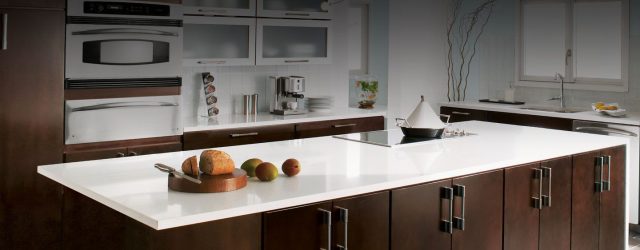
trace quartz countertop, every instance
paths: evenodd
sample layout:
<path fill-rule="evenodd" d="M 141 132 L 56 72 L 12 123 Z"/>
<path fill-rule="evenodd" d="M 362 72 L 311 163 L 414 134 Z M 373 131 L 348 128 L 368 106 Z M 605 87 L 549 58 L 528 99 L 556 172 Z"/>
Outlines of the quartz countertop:
<path fill-rule="evenodd" d="M 491 103 L 484 103 L 476 101 L 467 101 L 463 102 L 444 102 L 439 104 L 443 106 L 459 108 L 474 109 L 490 111 L 511 113 L 533 115 L 552 117 L 563 118 L 577 120 L 581 120 L 601 122 L 612 123 L 627 125 L 640 126 L 640 112 L 627 112 L 627 115 L 623 117 L 613 117 L 601 114 L 591 110 L 590 107 L 584 107 L 585 110 L 589 109 L 588 111 L 573 113 L 565 113 L 531 110 L 521 109 L 521 108 L 530 106 L 537 107 L 543 107 L 543 105 L 528 104 L 520 105 L 501 104 Z"/>
<path fill-rule="evenodd" d="M 191 117 L 184 120 L 184 133 L 199 131 L 224 129 L 274 125 L 332 120 L 369 117 L 378 116 L 387 116 L 386 107 L 382 106 L 377 106 L 373 109 L 363 109 L 353 108 L 335 109 L 330 112 L 312 112 L 305 114 L 284 116 L 271 114 L 267 112 L 262 112 L 255 115 L 231 114 L 220 115 L 214 118 L 196 117 Z"/>
<path fill-rule="evenodd" d="M 195 194 L 170 191 L 167 186 L 167 174 L 157 170 L 152 166 L 158 162 L 179 168 L 184 158 L 201 154 L 199 150 L 41 166 L 37 169 L 38 173 L 149 226 L 158 230 L 256 213 L 411 185 L 460 176 L 626 144 L 629 140 L 623 138 L 475 121 L 452 124 L 453 128 L 463 129 L 478 135 L 442 140 L 436 140 L 398 148 L 390 148 L 328 137 L 312 138 L 218 148 L 232 155 L 238 167 L 244 160 L 256 157 L 279 166 L 286 158 L 298 158 L 303 168 L 298 176 L 286 177 L 282 175 L 272 182 L 260 182 L 252 177 L 246 188 L 226 193 Z"/>

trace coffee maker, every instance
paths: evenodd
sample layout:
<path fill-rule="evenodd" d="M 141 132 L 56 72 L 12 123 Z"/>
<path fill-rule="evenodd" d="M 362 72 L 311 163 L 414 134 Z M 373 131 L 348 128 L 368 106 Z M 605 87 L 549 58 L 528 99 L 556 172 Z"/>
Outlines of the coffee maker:
<path fill-rule="evenodd" d="M 304 98 L 303 92 L 305 91 L 305 78 L 300 76 L 270 76 L 267 81 L 267 86 L 269 102 L 269 109 L 272 114 L 283 115 L 296 115 L 309 113 L 302 105 L 298 105 L 300 99 Z"/>

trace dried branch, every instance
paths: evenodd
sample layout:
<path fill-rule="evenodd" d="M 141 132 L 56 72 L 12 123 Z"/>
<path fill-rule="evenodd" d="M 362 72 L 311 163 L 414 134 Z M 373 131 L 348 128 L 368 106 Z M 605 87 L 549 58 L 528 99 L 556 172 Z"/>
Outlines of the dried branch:
<path fill-rule="evenodd" d="M 469 59 L 469 63 L 467 64 L 467 68 L 464 83 L 462 101 L 466 100 L 466 94 L 471 67 L 471 63 L 476 55 L 478 42 L 484 31 L 492 15 L 496 0 L 490 0 L 483 4 L 478 10 L 478 16 L 487 8 L 489 8 L 485 18 L 481 26 L 479 31 L 476 35 L 475 39 L 473 43 L 473 47 L 471 55 Z"/>

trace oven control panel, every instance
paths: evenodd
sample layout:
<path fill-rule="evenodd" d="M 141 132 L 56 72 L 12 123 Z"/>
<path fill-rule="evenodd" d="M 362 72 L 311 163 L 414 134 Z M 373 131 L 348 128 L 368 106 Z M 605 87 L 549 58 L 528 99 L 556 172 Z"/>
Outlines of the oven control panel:
<path fill-rule="evenodd" d="M 122 15 L 150 16 L 170 16 L 170 5 L 148 4 L 137 3 L 117 2 L 89 1 L 86 1 L 84 4 L 84 14 L 99 14 Z"/>

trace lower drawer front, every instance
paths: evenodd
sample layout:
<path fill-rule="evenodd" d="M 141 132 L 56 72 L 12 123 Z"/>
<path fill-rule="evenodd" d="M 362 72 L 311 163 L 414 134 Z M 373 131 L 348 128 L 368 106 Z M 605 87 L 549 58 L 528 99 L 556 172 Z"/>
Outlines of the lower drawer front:
<path fill-rule="evenodd" d="M 384 129 L 384 117 L 379 116 L 377 117 L 372 117 L 349 119 L 325 121 L 313 122 L 297 124 L 296 127 L 296 138 L 305 138 L 335 135 L 378 130 Z"/>
<path fill-rule="evenodd" d="M 200 149 L 216 147 L 239 145 L 274 141 L 294 139 L 295 126 L 291 124 L 286 125 L 282 125 L 244 128 L 209 131 L 189 132 L 184 134 L 184 149 L 187 150 Z"/>

